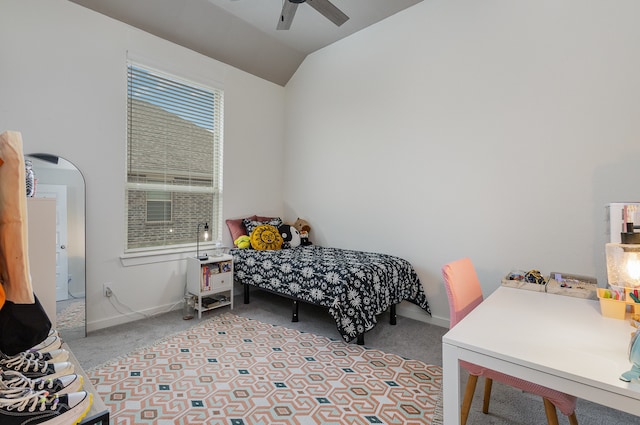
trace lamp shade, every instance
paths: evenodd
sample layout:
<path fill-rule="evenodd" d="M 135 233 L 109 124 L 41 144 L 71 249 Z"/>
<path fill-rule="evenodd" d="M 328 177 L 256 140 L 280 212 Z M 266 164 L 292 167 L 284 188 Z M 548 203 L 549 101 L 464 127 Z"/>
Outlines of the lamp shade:
<path fill-rule="evenodd" d="M 613 286 L 637 288 L 640 287 L 640 244 L 626 244 L 608 243 L 606 246 L 606 259 L 608 283 Z"/>

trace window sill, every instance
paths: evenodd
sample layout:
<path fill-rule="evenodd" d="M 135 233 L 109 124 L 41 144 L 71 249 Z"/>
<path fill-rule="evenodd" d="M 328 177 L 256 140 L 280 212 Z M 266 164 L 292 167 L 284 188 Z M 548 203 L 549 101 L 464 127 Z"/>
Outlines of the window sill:
<path fill-rule="evenodd" d="M 189 257 L 195 256 L 195 249 L 191 248 L 174 248 L 162 250 L 144 251 L 124 253 L 120 257 L 121 262 L 124 267 L 134 266 L 157 263 L 162 262 L 183 260 Z M 207 245 L 201 244 L 200 248 L 200 252 L 203 253 L 215 247 L 213 244 Z"/>

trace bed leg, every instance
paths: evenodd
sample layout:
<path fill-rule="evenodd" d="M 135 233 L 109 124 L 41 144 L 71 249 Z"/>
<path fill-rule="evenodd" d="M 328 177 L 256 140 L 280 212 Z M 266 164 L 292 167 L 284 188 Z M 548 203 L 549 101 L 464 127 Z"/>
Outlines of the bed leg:
<path fill-rule="evenodd" d="M 392 325 L 396 325 L 396 318 L 397 320 L 396 311 L 396 304 L 392 304 L 390 307 L 390 324 Z"/>
<path fill-rule="evenodd" d="M 245 283 L 243 286 L 244 286 L 244 304 L 249 304 L 250 300 L 249 289 L 249 285 Z"/>
<path fill-rule="evenodd" d="M 299 303 L 297 300 L 293 300 L 292 320 L 292 322 L 297 322 L 299 321 L 298 314 L 298 309 Z"/>
<path fill-rule="evenodd" d="M 364 345 L 364 334 L 362 333 L 357 335 L 357 345 Z"/>

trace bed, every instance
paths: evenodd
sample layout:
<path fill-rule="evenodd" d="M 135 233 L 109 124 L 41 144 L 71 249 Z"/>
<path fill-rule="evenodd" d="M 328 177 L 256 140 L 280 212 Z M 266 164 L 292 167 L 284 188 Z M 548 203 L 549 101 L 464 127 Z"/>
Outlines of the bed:
<path fill-rule="evenodd" d="M 234 279 L 244 285 L 245 303 L 249 303 L 249 287 L 253 286 L 294 300 L 293 320 L 297 322 L 297 310 L 299 301 L 326 307 L 335 321 L 338 330 L 344 340 L 348 342 L 357 339 L 358 344 L 364 344 L 364 334 L 377 324 L 377 316 L 389 309 L 391 323 L 395 325 L 395 305 L 406 299 L 431 314 L 430 309 L 422 286 L 413 267 L 408 261 L 391 255 L 309 245 L 277 250 L 231 249 L 234 260 Z"/>

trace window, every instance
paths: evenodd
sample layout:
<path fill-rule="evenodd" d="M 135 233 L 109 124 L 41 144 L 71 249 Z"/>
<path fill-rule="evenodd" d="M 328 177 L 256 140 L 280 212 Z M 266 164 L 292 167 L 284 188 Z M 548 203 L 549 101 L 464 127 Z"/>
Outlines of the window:
<path fill-rule="evenodd" d="M 146 218 L 148 223 L 155 222 L 170 222 L 172 215 L 171 192 L 149 191 L 147 194 L 147 198 L 146 205 L 147 209 Z"/>
<path fill-rule="evenodd" d="M 221 239 L 222 215 L 222 120 L 223 94 L 221 90 L 201 86 L 130 62 L 128 66 L 128 97 L 127 178 L 126 188 L 127 200 L 127 252 L 135 251 L 185 247 L 195 244 L 198 223 L 208 222 L 213 241 Z"/>

